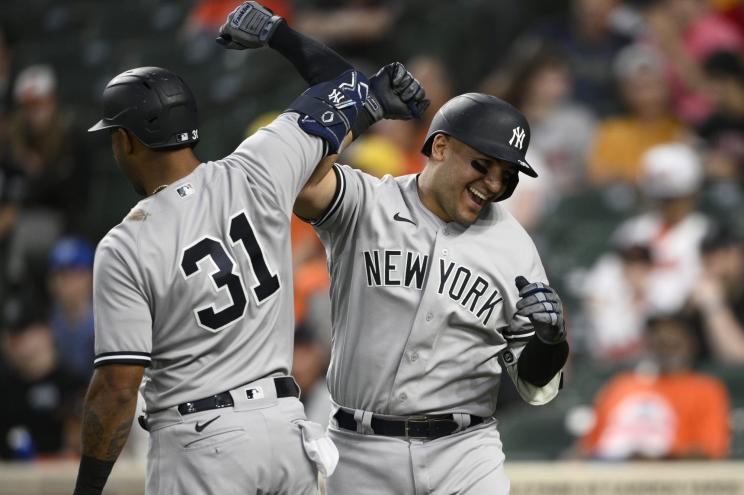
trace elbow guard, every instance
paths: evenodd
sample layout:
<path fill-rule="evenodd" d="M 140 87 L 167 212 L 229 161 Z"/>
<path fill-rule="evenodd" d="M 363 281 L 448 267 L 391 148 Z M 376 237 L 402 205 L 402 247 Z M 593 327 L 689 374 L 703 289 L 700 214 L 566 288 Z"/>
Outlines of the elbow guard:
<path fill-rule="evenodd" d="M 338 153 L 341 144 L 348 133 L 354 125 L 367 97 L 368 91 L 367 77 L 360 72 L 350 69 L 334 80 L 312 86 L 296 99 L 292 103 L 286 110 L 299 113 L 299 126 L 308 134 L 320 137 L 327 143 L 327 155 Z"/>

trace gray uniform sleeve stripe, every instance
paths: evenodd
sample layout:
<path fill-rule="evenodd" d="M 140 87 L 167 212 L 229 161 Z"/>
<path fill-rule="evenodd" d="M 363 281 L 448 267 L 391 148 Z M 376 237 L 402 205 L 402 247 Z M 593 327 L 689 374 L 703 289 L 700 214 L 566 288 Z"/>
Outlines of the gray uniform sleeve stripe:
<path fill-rule="evenodd" d="M 343 172 L 337 164 L 333 164 L 333 170 L 336 175 L 337 183 L 335 194 L 330 206 L 324 214 L 318 219 L 311 224 L 314 226 L 320 226 L 336 212 L 342 203 L 346 190 L 346 180 Z"/>
<path fill-rule="evenodd" d="M 131 352 L 123 351 L 121 352 L 110 352 L 97 355 L 94 360 L 94 368 L 103 364 L 139 364 L 147 366 L 151 361 L 151 356 L 149 353 L 130 351 Z"/>

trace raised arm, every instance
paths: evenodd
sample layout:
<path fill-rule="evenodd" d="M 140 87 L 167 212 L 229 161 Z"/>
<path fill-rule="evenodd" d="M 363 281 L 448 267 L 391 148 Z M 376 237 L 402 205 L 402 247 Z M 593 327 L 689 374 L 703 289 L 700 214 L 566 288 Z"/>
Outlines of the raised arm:
<path fill-rule="evenodd" d="M 228 17 L 227 21 L 221 28 L 217 42 L 230 49 L 251 49 L 268 45 L 289 60 L 308 84 L 314 85 L 335 79 L 341 74 L 353 68 L 343 57 L 325 45 L 290 28 L 284 19 L 271 13 L 268 9 L 253 1 L 248 1 L 237 7 Z M 337 151 L 342 150 L 344 146 L 367 130 L 371 125 L 383 118 L 396 119 L 419 118 L 429 105 L 422 87 L 399 62 L 384 67 L 369 80 L 369 91 L 364 106 L 364 111 L 360 111 L 351 127 L 351 135 L 346 135 Z M 335 174 L 330 171 L 335 158 L 334 153 L 320 162 L 295 203 L 295 212 L 301 217 L 310 219 L 318 217 L 328 206 L 332 200 L 337 186 Z"/>
<path fill-rule="evenodd" d="M 374 123 L 384 118 L 406 120 L 420 117 L 429 105 L 423 88 L 420 84 L 401 63 L 397 62 L 382 67 L 370 80 L 370 95 L 352 130 L 352 140 L 363 133 Z M 311 220 L 319 218 L 328 208 L 336 195 L 338 186 L 336 174 L 332 169 L 333 159 L 327 159 L 320 163 L 314 174 L 309 179 L 295 201 L 294 212 L 303 219 Z"/>
<path fill-rule="evenodd" d="M 294 65 L 300 75 L 310 86 L 334 79 L 353 67 L 349 62 L 327 46 L 292 29 L 282 17 L 274 15 L 271 11 L 254 1 L 243 2 L 231 12 L 219 31 L 219 35 L 216 41 L 227 48 L 238 50 L 258 48 L 267 45 L 279 52 Z"/>

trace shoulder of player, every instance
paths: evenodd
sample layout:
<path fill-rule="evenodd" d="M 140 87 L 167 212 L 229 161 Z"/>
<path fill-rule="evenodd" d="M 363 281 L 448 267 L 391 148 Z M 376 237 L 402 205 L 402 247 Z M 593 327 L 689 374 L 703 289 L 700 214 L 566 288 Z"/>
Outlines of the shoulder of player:
<path fill-rule="evenodd" d="M 406 187 L 417 176 L 414 174 L 399 176 L 394 176 L 387 174 L 381 177 L 378 177 L 358 168 L 345 164 L 337 163 L 333 165 L 343 174 L 345 179 L 350 180 L 355 180 L 375 188 L 383 189 L 401 189 Z"/>
<path fill-rule="evenodd" d="M 96 276 L 101 273 L 105 273 L 114 266 L 121 265 L 130 265 L 137 260 L 136 251 L 137 253 L 136 242 L 131 229 L 124 227 L 122 223 L 112 228 L 101 240 L 96 247 L 94 262 Z"/>
<path fill-rule="evenodd" d="M 512 235 L 518 236 L 518 238 L 523 238 L 532 244 L 531 236 L 509 211 L 500 203 L 491 204 L 487 213 L 479 217 L 474 225 L 486 228 L 488 232 L 494 233 L 502 237 L 505 231 Z"/>
<path fill-rule="evenodd" d="M 322 138 L 308 134 L 300 127 L 299 122 L 300 115 L 294 112 L 285 112 L 275 116 L 272 120 L 267 120 L 259 123 L 258 128 L 252 128 L 250 134 L 241 143 L 238 147 L 239 150 L 252 147 L 254 142 L 258 142 L 258 145 L 263 146 L 264 139 L 269 136 L 285 142 L 292 136 L 295 136 L 291 139 L 305 138 L 309 141 L 316 140 L 322 143 Z M 230 154 L 227 158 L 234 154 Z"/>
<path fill-rule="evenodd" d="M 110 229 L 98 244 L 96 251 L 96 257 L 101 253 L 115 254 L 116 256 L 136 259 L 137 246 L 140 235 L 149 218 L 152 217 L 154 197 L 150 196 L 139 201 L 127 214 L 120 223 Z"/>

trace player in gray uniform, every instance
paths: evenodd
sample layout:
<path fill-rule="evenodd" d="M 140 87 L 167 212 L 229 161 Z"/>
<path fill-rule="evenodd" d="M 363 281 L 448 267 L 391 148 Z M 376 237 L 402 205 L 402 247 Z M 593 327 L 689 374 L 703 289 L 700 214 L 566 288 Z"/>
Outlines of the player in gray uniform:
<path fill-rule="evenodd" d="M 109 129 L 115 159 L 138 192 L 146 196 L 98 245 L 94 273 L 96 343 L 95 370 L 84 406 L 83 453 L 75 491 L 76 495 L 99 494 L 128 435 L 141 378 L 147 413 L 141 424 L 150 432 L 146 492 L 153 494 L 316 494 L 318 470 L 331 473 L 338 455 L 317 425 L 306 421 L 297 386 L 290 375 L 293 330 L 290 216 L 296 195 L 325 156 L 333 156 L 352 130 L 367 96 L 366 78 L 335 58 L 324 73 L 342 74 L 333 80 L 313 86 L 295 100 L 285 113 L 249 138 L 224 159 L 201 163 L 191 151 L 198 140 L 196 105 L 188 86 L 176 75 L 162 68 L 145 67 L 127 71 L 111 80 L 104 91 L 104 117 L 90 131 Z M 282 26 L 281 19 L 249 1 L 231 14 L 230 21 L 250 43 L 263 44 Z M 305 69 L 321 79 L 324 71 L 312 68 L 312 61 L 327 61 L 318 50 L 311 54 L 299 51 Z M 384 93 L 378 77 L 371 84 Z M 285 32 L 284 41 L 299 39 Z M 378 103 L 385 103 L 386 95 L 378 94 Z M 389 89 L 392 100 L 400 99 Z"/>
<path fill-rule="evenodd" d="M 335 408 L 329 432 L 340 453 L 339 465 L 327 485 L 328 495 L 417 494 L 506 494 L 510 486 L 503 470 L 504 453 L 493 416 L 502 369 L 506 369 L 523 399 L 534 405 L 546 404 L 558 394 L 562 368 L 568 355 L 560 298 L 548 284 L 538 252 L 528 234 L 498 202 L 512 195 L 521 173 L 537 176 L 524 159 L 529 142 L 529 126 L 520 112 L 496 97 L 471 93 L 452 98 L 435 116 L 423 152 L 429 157 L 422 174 L 378 179 L 348 166 L 336 165 L 322 178 L 305 186 L 298 199 L 294 212 L 312 221 L 326 248 L 331 279 L 333 337 L 328 382 Z"/>

